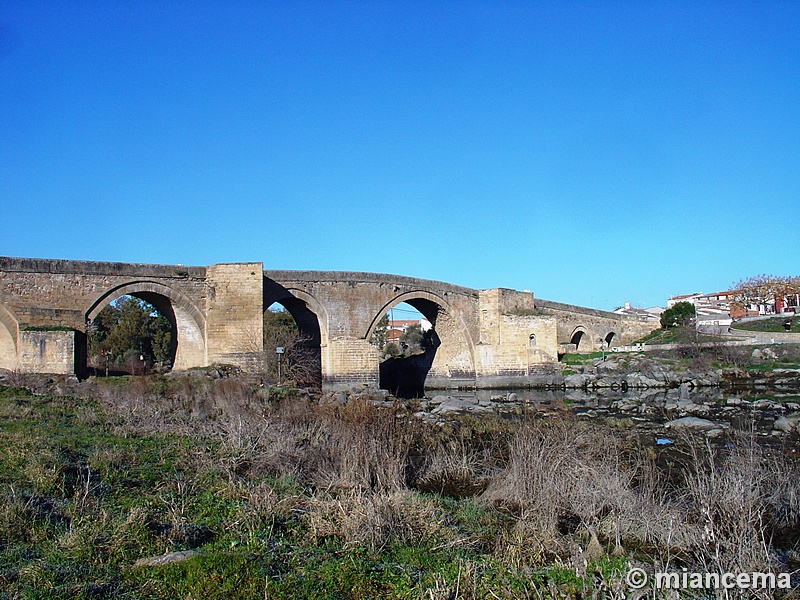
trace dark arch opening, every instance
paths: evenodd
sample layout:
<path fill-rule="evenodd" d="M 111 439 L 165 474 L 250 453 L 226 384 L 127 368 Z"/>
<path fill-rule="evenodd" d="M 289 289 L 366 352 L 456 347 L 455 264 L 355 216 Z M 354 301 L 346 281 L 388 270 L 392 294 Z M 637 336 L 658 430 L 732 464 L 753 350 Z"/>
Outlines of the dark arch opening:
<path fill-rule="evenodd" d="M 417 298 L 406 300 L 391 307 L 384 317 L 388 326 L 387 339 L 381 348 L 374 333 L 372 341 L 382 351 L 382 358 L 379 368 L 380 377 L 379 386 L 400 398 L 417 398 L 425 395 L 425 382 L 441 342 L 435 328 L 441 308 L 437 303 L 426 299 Z M 391 344 L 396 344 L 397 352 L 392 349 Z M 402 332 L 398 335 L 392 335 L 392 331 Z M 404 304 L 410 306 L 411 310 L 407 309 Z"/>
<path fill-rule="evenodd" d="M 613 347 L 612 346 L 612 342 L 616 336 L 615 332 L 609 332 L 604 339 L 605 339 L 606 345 L 609 348 Z"/>
<path fill-rule="evenodd" d="M 86 351 L 82 353 L 87 375 L 143 375 L 154 371 L 163 372 L 170 370 L 174 364 L 178 346 L 177 325 L 175 312 L 169 299 L 157 293 L 142 291 L 118 296 L 107 304 L 87 325 L 87 334 L 85 338 Z"/>
<path fill-rule="evenodd" d="M 307 303 L 273 280 L 265 277 L 263 302 L 265 374 L 271 380 L 278 381 L 278 365 L 281 369 L 281 383 L 291 381 L 297 386 L 320 388 L 322 383 L 321 347 L 322 339 L 319 319 L 316 313 L 310 309 Z M 284 349 L 280 355 L 275 351 L 279 348 Z M 291 316 L 291 322 L 286 318 Z"/>
<path fill-rule="evenodd" d="M 574 332 L 574 333 L 570 341 L 570 343 L 575 345 L 576 351 L 580 351 L 581 349 L 580 345 L 582 340 L 584 336 L 584 332 L 582 330 L 578 330 Z"/>

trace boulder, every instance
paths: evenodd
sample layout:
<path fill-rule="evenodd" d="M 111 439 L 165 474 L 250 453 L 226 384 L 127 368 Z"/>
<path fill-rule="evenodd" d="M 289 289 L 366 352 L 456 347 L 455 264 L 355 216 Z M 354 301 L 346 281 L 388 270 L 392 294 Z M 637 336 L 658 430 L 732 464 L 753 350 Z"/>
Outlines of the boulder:
<path fill-rule="evenodd" d="M 625 376 L 628 387 L 633 388 L 659 388 L 664 387 L 664 382 L 656 379 L 649 373 L 631 373 Z"/>
<path fill-rule="evenodd" d="M 595 379 L 592 375 L 586 374 L 580 374 L 576 373 L 576 374 L 569 375 L 564 378 L 564 383 L 565 387 L 570 388 L 583 388 L 589 386 Z"/>
<path fill-rule="evenodd" d="M 612 408 L 615 408 L 620 411 L 624 412 L 636 410 L 638 408 L 638 404 L 634 401 L 625 399 L 613 402 L 612 404 Z"/>

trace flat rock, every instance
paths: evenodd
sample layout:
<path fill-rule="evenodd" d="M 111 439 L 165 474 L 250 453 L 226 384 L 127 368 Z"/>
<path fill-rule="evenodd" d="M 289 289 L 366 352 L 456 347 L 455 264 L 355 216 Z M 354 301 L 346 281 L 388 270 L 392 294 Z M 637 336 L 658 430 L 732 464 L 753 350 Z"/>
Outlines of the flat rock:
<path fill-rule="evenodd" d="M 178 551 L 172 552 L 162 555 L 139 559 L 134 563 L 134 567 L 149 566 L 160 566 L 183 561 L 201 553 L 193 550 L 188 550 L 186 551 Z"/>
<path fill-rule="evenodd" d="M 682 417 L 665 423 L 665 427 L 674 428 L 683 428 L 706 429 L 713 429 L 718 427 L 711 421 L 695 417 Z"/>
<path fill-rule="evenodd" d="M 451 414 L 485 414 L 493 412 L 492 407 L 481 406 L 472 401 L 452 397 L 448 397 L 430 412 L 434 414 L 444 415 Z"/>

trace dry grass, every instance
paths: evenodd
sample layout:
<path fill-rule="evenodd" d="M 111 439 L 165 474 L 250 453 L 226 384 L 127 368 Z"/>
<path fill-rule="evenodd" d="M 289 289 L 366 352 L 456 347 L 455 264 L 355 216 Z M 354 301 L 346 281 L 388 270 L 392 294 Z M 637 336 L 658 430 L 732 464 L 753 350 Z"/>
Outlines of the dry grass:
<path fill-rule="evenodd" d="M 776 567 L 775 543 L 797 550 L 797 532 L 800 525 L 800 489 L 797 466 L 779 455 L 769 454 L 755 442 L 755 437 L 749 433 L 741 433 L 730 451 L 725 453 L 709 444 L 693 440 L 688 446 L 691 455 L 685 467 L 686 483 L 681 496 L 684 504 L 691 508 L 686 517 L 700 532 L 692 541 L 690 548 L 695 562 L 712 572 L 752 572 Z"/>
<path fill-rule="evenodd" d="M 455 581 L 463 597 L 482 597 L 482 574 L 474 562 L 479 552 L 509 571 L 534 574 L 545 568 L 561 567 L 586 580 L 594 560 L 628 557 L 669 568 L 687 566 L 712 572 L 752 572 L 778 568 L 775 551 L 796 552 L 800 536 L 800 475 L 792 459 L 767 453 L 750 434 L 733 440 L 731 448 L 717 448 L 688 437 L 675 444 L 686 450 L 680 477 L 668 479 L 636 441 L 599 426 L 567 417 L 538 420 L 524 415 L 517 422 L 465 421 L 441 429 L 411 417 L 403 404 L 379 408 L 368 393 L 353 395 L 344 405 L 321 405 L 302 393 L 283 397 L 236 380 L 177 377 L 96 383 L 93 392 L 101 403 L 78 412 L 87 426 L 104 427 L 118 436 L 157 435 L 203 442 L 179 447 L 171 469 L 152 486 L 150 505 L 130 507 L 121 519 L 104 514 L 94 473 L 114 473 L 138 461 L 129 448 L 97 447 L 76 466 L 49 449 L 35 452 L 4 448 L 7 463 L 17 461 L 27 486 L 37 494 L 6 490 L 0 514 L 0 537 L 37 544 L 44 523 L 61 522 L 60 549 L 77 561 L 122 555 L 137 558 L 137 539 L 161 549 L 199 546 L 218 536 L 245 546 L 269 549 L 275 528 L 297 526 L 303 544 L 382 552 L 398 544 L 469 555 Z M 197 507 L 220 498 L 230 507 L 221 523 L 204 529 L 196 524 Z M 443 580 L 428 588 L 428 597 L 452 597 L 453 585 Z M 604 586 L 619 586 L 619 575 L 604 573 Z M 531 586 L 522 596 L 543 597 L 541 589 Z M 45 499 L 45 494 L 65 498 L 63 506 Z M 18 410 L 29 416 L 30 409 L 21 404 Z M 33 570 L 19 577 L 39 577 Z"/>
<path fill-rule="evenodd" d="M 200 433 L 218 441 L 204 453 L 190 457 L 196 470 L 220 470 L 230 482 L 224 492 L 245 498 L 251 519 L 264 521 L 282 503 L 281 497 L 262 483 L 252 483 L 258 477 L 287 478 L 298 483 L 306 500 L 295 495 L 286 511 L 300 511 L 316 537 L 337 536 L 349 543 L 380 547 L 390 540 L 415 541 L 442 532 L 440 515 L 411 490 L 458 498 L 481 496 L 484 503 L 514 517 L 514 528 L 496 533 L 496 554 L 518 557 L 523 563 L 574 557 L 576 551 L 586 559 L 634 550 L 647 553 L 662 564 L 691 560 L 710 569 L 750 571 L 774 564 L 773 541 L 794 545 L 800 519 L 800 489 L 796 465 L 778 457 L 766 457 L 752 436 L 740 438 L 731 451 L 723 452 L 697 440 L 686 439 L 685 483 L 676 490 L 636 445 L 602 428 L 567 418 L 542 421 L 523 417 L 504 451 L 455 430 L 440 431 L 414 419 L 399 404 L 390 409 L 377 408 L 368 394 L 353 395 L 345 405 L 319 405 L 304 396 L 269 402 L 269 394 L 234 380 L 185 380 L 164 387 L 142 378 L 124 386 L 101 387 L 101 397 L 119 414 L 118 428 L 138 431 L 155 427 L 173 433 Z M 179 482 L 178 489 L 164 495 L 174 535 L 179 535 L 183 512 Z M 107 463 L 126 459 L 106 456 Z"/>

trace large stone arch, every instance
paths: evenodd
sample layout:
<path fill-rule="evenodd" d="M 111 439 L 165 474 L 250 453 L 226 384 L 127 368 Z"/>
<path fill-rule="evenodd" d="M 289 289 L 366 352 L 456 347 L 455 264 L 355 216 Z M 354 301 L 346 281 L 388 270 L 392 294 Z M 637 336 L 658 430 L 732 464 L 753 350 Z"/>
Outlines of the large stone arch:
<path fill-rule="evenodd" d="M 180 292 L 161 283 L 145 280 L 143 281 L 134 281 L 113 287 L 97 297 L 85 313 L 87 322 L 94 320 L 101 310 L 117 298 L 124 295 L 134 296 L 151 304 L 160 312 L 169 319 L 176 334 L 173 343 L 174 358 L 173 369 L 182 370 L 206 364 L 205 321 L 203 314 L 192 301 Z"/>
<path fill-rule="evenodd" d="M 0 304 L 0 368 L 10 370 L 14 370 L 18 368 L 17 344 L 19 328 L 18 321 L 8 309 Z"/>
<path fill-rule="evenodd" d="M 374 317 L 363 337 L 368 341 L 386 312 L 398 304 L 405 302 L 420 311 L 434 326 L 433 350 L 427 358 L 427 362 L 421 361 L 420 369 L 428 369 L 422 376 L 425 387 L 451 387 L 455 381 L 466 383 L 474 383 L 476 375 L 474 345 L 472 337 L 461 316 L 445 298 L 427 290 L 412 290 L 397 295 L 383 305 Z M 382 378 L 386 377 L 386 369 L 382 369 Z"/>
<path fill-rule="evenodd" d="M 305 331 L 317 338 L 321 346 L 326 346 L 328 341 L 328 317 L 327 312 L 322 304 L 310 294 L 300 289 L 291 287 L 285 289 L 286 293 L 279 296 L 265 295 L 264 309 L 276 302 L 282 304 L 292 315 L 301 331 Z"/>
<path fill-rule="evenodd" d="M 301 334 L 309 338 L 309 348 L 316 353 L 320 378 L 329 371 L 330 358 L 328 354 L 329 330 L 329 319 L 327 311 L 321 302 L 306 291 L 294 286 L 286 287 L 265 276 L 264 281 L 262 311 L 266 311 L 273 303 L 279 303 L 291 314 Z"/>

